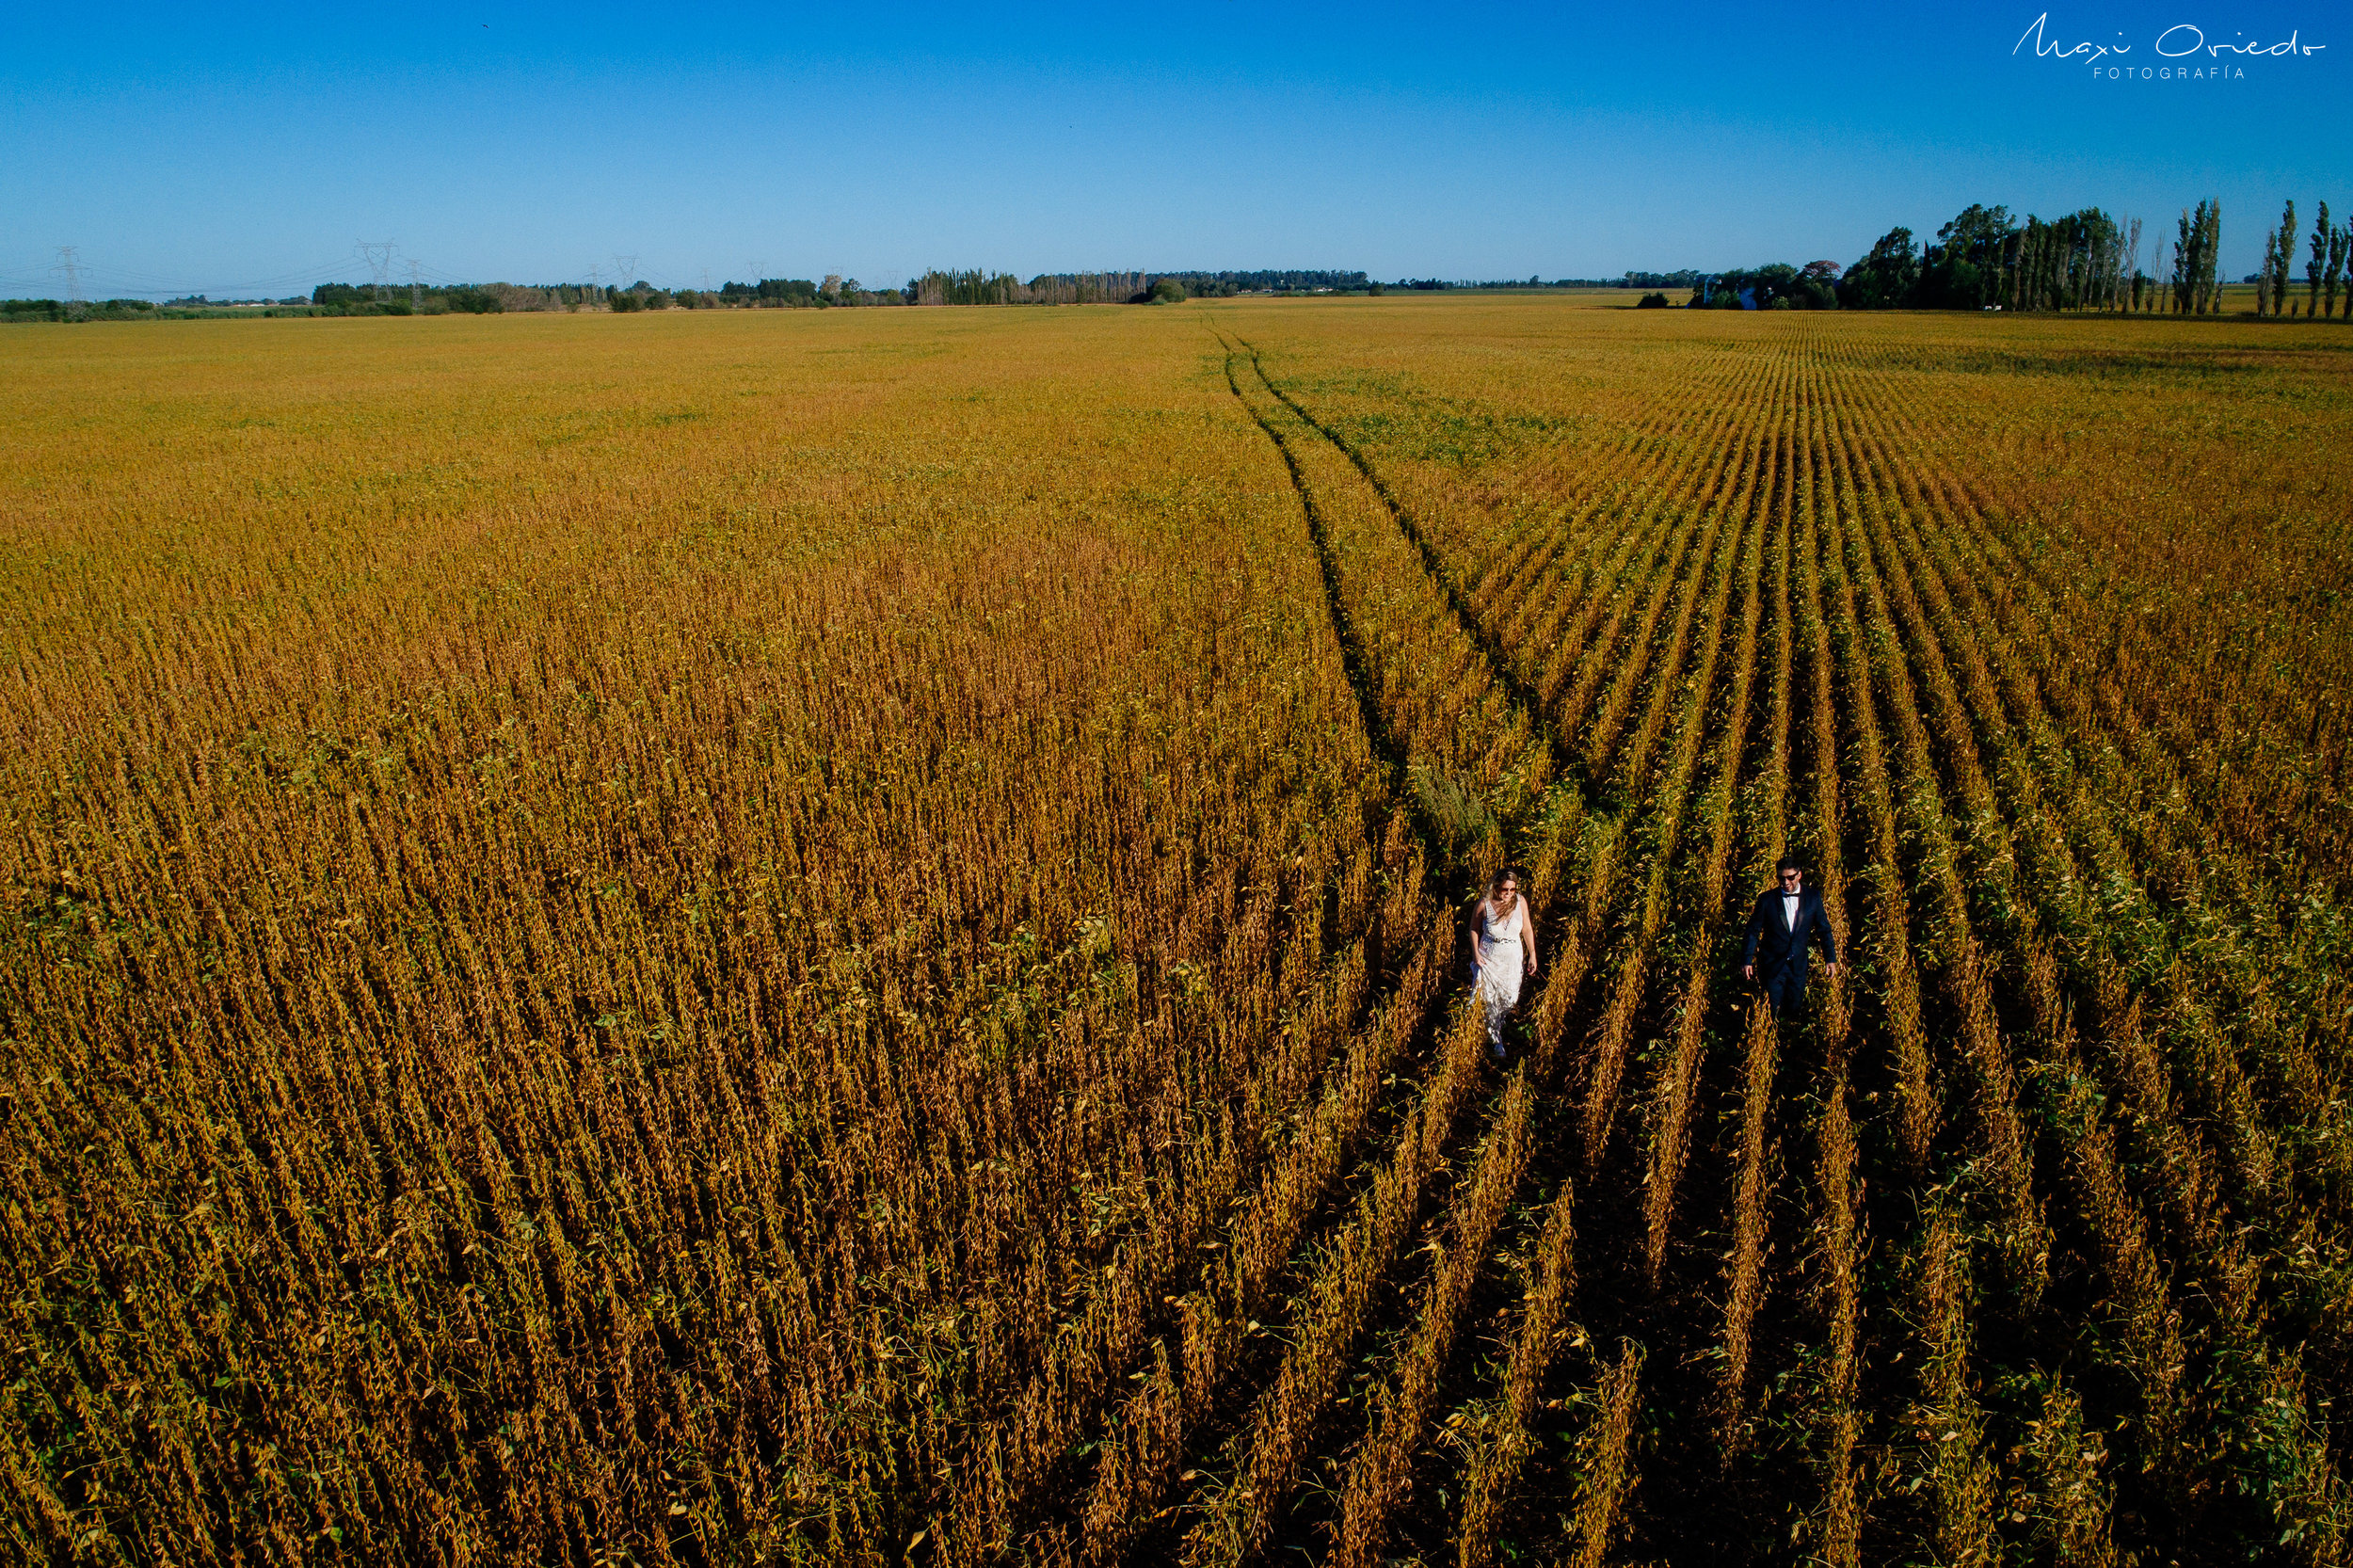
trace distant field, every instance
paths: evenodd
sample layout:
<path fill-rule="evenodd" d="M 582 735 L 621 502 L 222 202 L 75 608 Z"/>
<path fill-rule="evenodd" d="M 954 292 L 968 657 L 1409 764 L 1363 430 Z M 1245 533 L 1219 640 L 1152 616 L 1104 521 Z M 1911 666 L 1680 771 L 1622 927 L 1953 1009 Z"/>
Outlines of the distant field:
<path fill-rule="evenodd" d="M 1556 305 L 1590 308 L 1631 308 L 1649 291 L 1637 289 L 1577 289 L 1523 294 L 1508 290 L 1481 291 L 1463 291 L 1452 296 L 1453 300 L 1464 301 L 1474 299 L 1489 302 L 1547 300 Z M 1663 290 L 1675 306 L 1681 306 L 1691 295 L 1689 289 Z"/>
<path fill-rule="evenodd" d="M 1390 296 L 1131 308 L 899 310 L 29 327 L 0 337 L 0 1536 L 29 1561 L 697 1563 L 2342 1562 L 2353 1471 L 2353 338 L 2327 324 L 1608 311 L 1596 296 Z M 1753 1010 L 1736 976 L 1742 920 L 1785 848 L 1809 860 L 1849 961 L 1799 1024 Z M 1455 967 L 1456 918 L 1492 866 L 1525 865 L 1545 959 L 1509 1064 L 1493 1065 Z"/>

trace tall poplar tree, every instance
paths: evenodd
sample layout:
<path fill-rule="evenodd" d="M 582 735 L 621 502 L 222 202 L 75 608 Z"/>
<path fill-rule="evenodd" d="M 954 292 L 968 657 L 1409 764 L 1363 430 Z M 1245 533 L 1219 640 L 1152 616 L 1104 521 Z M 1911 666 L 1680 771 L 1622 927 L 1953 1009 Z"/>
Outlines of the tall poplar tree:
<path fill-rule="evenodd" d="M 2194 211 L 2186 210 L 2181 215 L 2173 271 L 2173 308 L 2177 313 L 2206 314 L 2214 308 L 2217 292 L 2215 267 L 2218 238 L 2218 201 L 2201 199 Z"/>
<path fill-rule="evenodd" d="M 2185 313 L 2191 307 L 2191 280 L 2194 275 L 2195 249 L 2193 218 L 2189 209 L 2184 209 L 2179 220 L 2171 280 L 2172 305 L 2175 313 Z M 2204 204 L 2201 200 L 2198 209 L 2197 227 L 2202 227 Z"/>
<path fill-rule="evenodd" d="M 2200 251 L 2200 285 L 2201 292 L 2202 313 L 2216 313 L 2220 307 L 2217 273 L 2219 240 L 2219 199 L 2211 199 L 2203 204 L 2205 214 Z"/>
<path fill-rule="evenodd" d="M 2323 200 L 2318 203 L 2314 227 L 2310 241 L 2306 276 L 2308 284 L 2307 318 L 2316 317 L 2320 312 L 2320 300 L 2326 265 L 2333 234 L 2327 202 Z"/>
<path fill-rule="evenodd" d="M 2293 313 L 2288 297 L 2289 274 L 2297 237 L 2295 203 L 2290 200 L 2285 204 L 2277 235 L 2270 273 L 2270 291 L 2276 314 Z"/>
<path fill-rule="evenodd" d="M 2216 280 L 2216 253 L 2218 248 L 2218 200 L 2201 200 L 2194 212 L 2183 212 L 2176 247 L 2173 287 L 2175 311 L 2179 313 L 2199 314 L 2210 313 L 2216 307 L 2218 291 Z"/>

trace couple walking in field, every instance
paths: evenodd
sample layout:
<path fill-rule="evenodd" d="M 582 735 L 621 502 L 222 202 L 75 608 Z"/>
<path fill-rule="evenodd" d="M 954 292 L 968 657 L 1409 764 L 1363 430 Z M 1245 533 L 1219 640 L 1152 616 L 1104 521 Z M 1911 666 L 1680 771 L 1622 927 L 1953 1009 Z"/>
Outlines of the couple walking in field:
<path fill-rule="evenodd" d="M 1804 888 L 1802 864 L 1785 856 L 1777 866 L 1777 887 L 1760 896 L 1747 924 L 1741 964 L 1742 978 L 1767 998 L 1777 1015 L 1802 1016 L 1812 949 L 1821 949 L 1825 976 L 1836 974 L 1836 939 L 1819 894 Z M 1535 920 L 1522 892 L 1523 872 L 1509 865 L 1494 873 L 1470 920 L 1470 955 L 1477 994 L 1483 1009 L 1490 1053 L 1500 1061 L 1506 1054 L 1503 1026 L 1519 1002 L 1523 984 L 1539 971 Z"/>

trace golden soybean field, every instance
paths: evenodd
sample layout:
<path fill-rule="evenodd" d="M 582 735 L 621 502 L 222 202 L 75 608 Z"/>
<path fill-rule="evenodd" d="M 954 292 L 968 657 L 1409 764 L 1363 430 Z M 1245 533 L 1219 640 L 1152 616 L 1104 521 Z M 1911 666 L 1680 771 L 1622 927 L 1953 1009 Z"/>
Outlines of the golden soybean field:
<path fill-rule="evenodd" d="M 762 312 L 21 328 L 0 339 L 0 1516 L 10 1559 L 54 1563 L 2092 1563 L 2345 1562 L 2353 1513 L 2353 344 L 2329 328 L 2240 321 L 1633 312 L 1534 296 L 1047 310 Z M 1802 1023 L 1753 1011 L 1737 976 L 1742 922 L 1785 846 L 1809 861 L 1848 959 Z M 1502 860 L 1525 865 L 1544 956 L 1511 1060 L 1493 1064 L 1456 966 L 1464 904 Z"/>

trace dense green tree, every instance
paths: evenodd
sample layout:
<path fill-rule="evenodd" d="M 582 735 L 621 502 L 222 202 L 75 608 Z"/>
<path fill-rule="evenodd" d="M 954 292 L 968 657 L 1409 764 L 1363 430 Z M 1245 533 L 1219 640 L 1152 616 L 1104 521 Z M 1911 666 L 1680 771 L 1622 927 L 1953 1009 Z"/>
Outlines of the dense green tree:
<path fill-rule="evenodd" d="M 1920 258 L 1912 230 L 1898 226 L 1879 238 L 1869 253 L 1848 269 L 1836 287 L 1841 305 L 1852 309 L 1882 309 L 1913 304 L 1920 284 Z"/>
<path fill-rule="evenodd" d="M 2007 238 L 2002 254 L 2002 272 L 1996 293 L 1998 302 L 2014 309 L 2037 311 L 2112 307 L 2122 292 L 2121 271 L 2128 248 L 2127 231 L 2102 208 L 2089 207 L 2049 222 L 2031 216 Z"/>
<path fill-rule="evenodd" d="M 1696 307 L 1725 309 L 1830 309 L 1838 305 L 1834 285 L 1837 270 L 1834 263 L 1816 263 L 1803 269 L 1785 263 L 1772 263 L 1753 268 L 1718 273 L 1690 302 Z M 1827 275 L 1815 269 L 1827 268 Z"/>
<path fill-rule="evenodd" d="M 2219 243 L 2219 200 L 2204 200 L 2193 211 L 2184 210 L 2179 220 L 2170 288 L 2172 308 L 2177 313 L 2202 314 L 2218 308 L 2219 289 L 2216 273 Z"/>
<path fill-rule="evenodd" d="M 1793 283 L 1790 296 L 1794 305 L 1802 299 L 1806 309 L 1835 309 L 1839 303 L 1837 288 L 1843 270 L 1840 264 L 1827 259 L 1817 259 L 1801 266 Z"/>
<path fill-rule="evenodd" d="M 1918 301 L 1925 305 L 1974 310 L 1996 302 L 2006 266 L 2013 264 L 2018 231 L 2006 207 L 1973 204 L 1939 229 L 1937 243 L 1927 248 L 1922 259 Z"/>

